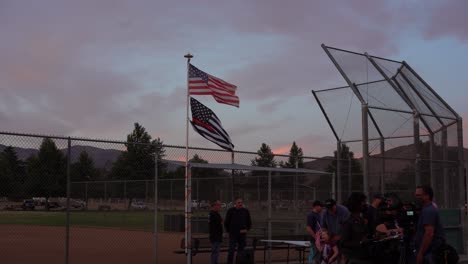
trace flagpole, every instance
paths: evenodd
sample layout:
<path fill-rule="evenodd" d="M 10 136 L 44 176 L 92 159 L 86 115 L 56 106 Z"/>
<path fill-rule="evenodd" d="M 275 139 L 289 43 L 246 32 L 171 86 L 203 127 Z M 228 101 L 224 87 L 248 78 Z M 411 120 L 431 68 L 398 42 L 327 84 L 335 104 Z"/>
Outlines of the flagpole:
<path fill-rule="evenodd" d="M 192 259 L 191 240 L 191 224 L 190 222 L 192 205 L 191 196 L 191 180 L 188 161 L 189 149 L 188 151 L 189 145 L 189 103 L 190 99 L 189 86 L 189 77 L 190 61 L 193 56 L 189 53 L 184 56 L 187 60 L 187 92 L 186 115 L 186 149 L 185 172 L 185 232 L 185 249 L 187 256 L 187 263 L 190 264 Z"/>

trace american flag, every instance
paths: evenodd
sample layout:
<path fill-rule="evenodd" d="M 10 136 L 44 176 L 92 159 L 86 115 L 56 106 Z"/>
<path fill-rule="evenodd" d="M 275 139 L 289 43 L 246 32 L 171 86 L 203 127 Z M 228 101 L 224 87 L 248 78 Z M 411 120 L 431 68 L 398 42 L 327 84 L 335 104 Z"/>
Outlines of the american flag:
<path fill-rule="evenodd" d="M 189 69 L 189 95 L 212 95 L 218 103 L 222 103 L 239 107 L 239 97 L 235 95 L 237 87 L 218 78 L 208 74 L 200 70 L 194 66 L 190 64 Z"/>
<path fill-rule="evenodd" d="M 229 136 L 222 126 L 221 122 L 218 118 L 213 111 L 208 108 L 195 99 L 191 97 L 191 103 L 192 119 L 191 123 L 195 131 L 205 138 L 221 147 L 222 148 L 227 150 L 232 151 L 234 147 Z"/>

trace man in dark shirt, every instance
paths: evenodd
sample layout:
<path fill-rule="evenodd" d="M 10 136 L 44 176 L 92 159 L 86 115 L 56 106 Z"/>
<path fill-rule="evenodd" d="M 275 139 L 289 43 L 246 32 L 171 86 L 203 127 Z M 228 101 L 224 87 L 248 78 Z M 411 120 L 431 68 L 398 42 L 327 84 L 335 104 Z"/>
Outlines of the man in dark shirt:
<path fill-rule="evenodd" d="M 334 199 L 329 199 L 325 201 L 325 210 L 322 214 L 321 219 L 321 226 L 327 229 L 330 233 L 334 235 L 337 240 L 341 240 L 341 230 L 344 224 L 350 217 L 350 213 L 348 209 L 344 206 L 338 205 Z"/>
<path fill-rule="evenodd" d="M 212 246 L 211 257 L 211 264 L 217 264 L 219 255 L 220 245 L 222 242 L 222 237 L 223 231 L 222 220 L 221 216 L 219 212 L 221 208 L 221 203 L 218 199 L 211 204 L 211 210 L 209 213 L 209 238 Z"/>
<path fill-rule="evenodd" d="M 320 201 L 317 200 L 313 202 L 311 211 L 307 216 L 307 223 L 306 227 L 307 231 L 310 236 L 310 243 L 311 241 L 309 260 L 309 264 L 316 263 L 318 263 L 319 257 L 320 255 L 315 244 L 315 242 L 316 236 L 320 235 L 317 233 L 320 228 L 321 213 L 323 205 Z"/>
<path fill-rule="evenodd" d="M 364 215 L 364 217 L 367 221 L 369 233 L 370 238 L 371 237 L 375 234 L 376 230 L 377 223 L 378 209 L 383 200 L 384 199 L 382 195 L 378 194 L 377 194 L 373 196 L 373 199 L 370 205 Z"/>
<path fill-rule="evenodd" d="M 433 254 L 436 249 L 443 244 L 445 240 L 445 236 L 439 213 L 438 209 L 434 206 L 432 201 L 433 197 L 433 191 L 431 187 L 426 185 L 418 186 L 415 193 L 416 201 L 422 208 L 416 228 L 415 241 L 415 246 L 417 254 L 416 264 L 421 264 L 426 263 L 430 264 L 435 263 Z"/>
<path fill-rule="evenodd" d="M 243 207 L 243 200 L 240 198 L 236 198 L 235 202 L 235 206 L 229 209 L 226 214 L 224 225 L 226 230 L 229 234 L 229 242 L 228 259 L 227 263 L 232 264 L 234 257 L 234 252 L 237 247 L 238 254 L 242 252 L 246 245 L 246 237 L 247 233 L 251 228 L 252 223 L 249 211 Z"/>
<path fill-rule="evenodd" d="M 368 256 L 366 251 L 362 244 L 365 241 L 368 234 L 367 226 L 365 222 L 364 218 L 361 217 L 361 211 L 365 208 L 366 196 L 362 193 L 354 192 L 349 196 L 347 203 L 348 208 L 351 214 L 345 223 L 342 229 L 342 248 L 345 258 L 348 262 L 345 263 L 372 263 Z"/>

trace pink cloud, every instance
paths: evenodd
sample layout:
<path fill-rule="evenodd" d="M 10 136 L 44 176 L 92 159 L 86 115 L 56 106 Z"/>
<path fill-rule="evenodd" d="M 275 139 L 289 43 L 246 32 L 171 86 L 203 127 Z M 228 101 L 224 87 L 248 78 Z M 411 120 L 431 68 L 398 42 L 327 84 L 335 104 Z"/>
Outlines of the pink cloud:
<path fill-rule="evenodd" d="M 468 29 L 466 26 L 468 23 L 468 18 L 466 14 L 468 7 L 468 1 L 441 1 L 432 9 L 428 25 L 425 28 L 425 36 L 430 39 L 433 39 L 446 36 L 451 36 L 456 38 L 463 42 L 468 42 Z"/>
<path fill-rule="evenodd" d="M 285 145 L 283 146 L 277 147 L 271 151 L 275 154 L 289 154 L 290 148 L 291 150 L 291 145 Z"/>

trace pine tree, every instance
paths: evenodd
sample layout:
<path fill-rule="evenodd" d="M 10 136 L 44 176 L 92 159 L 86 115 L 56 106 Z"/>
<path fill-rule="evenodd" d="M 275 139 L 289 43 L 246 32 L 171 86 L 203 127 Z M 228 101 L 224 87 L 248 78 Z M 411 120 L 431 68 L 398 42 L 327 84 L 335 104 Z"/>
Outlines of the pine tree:
<path fill-rule="evenodd" d="M 303 153 L 302 148 L 298 147 L 294 141 L 290 149 L 288 161 L 280 167 L 289 168 L 296 168 L 296 162 L 298 166 L 298 168 L 303 168 L 304 164 L 303 159 Z"/>

